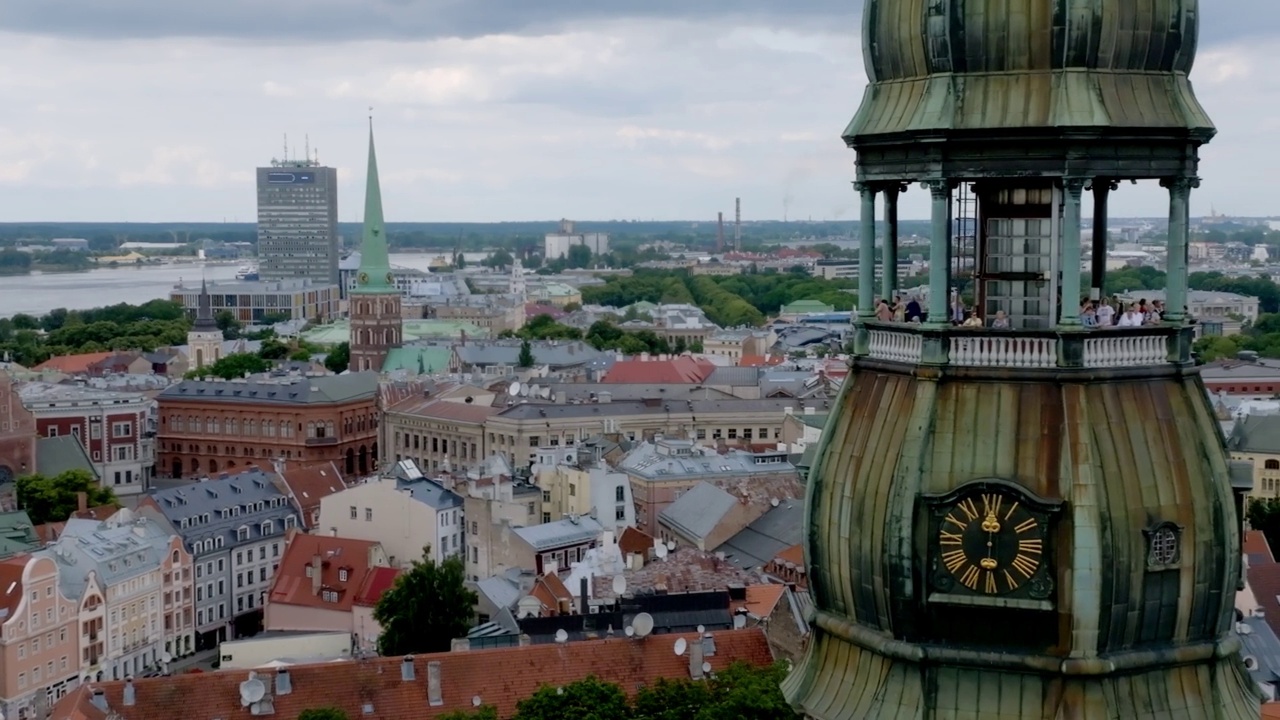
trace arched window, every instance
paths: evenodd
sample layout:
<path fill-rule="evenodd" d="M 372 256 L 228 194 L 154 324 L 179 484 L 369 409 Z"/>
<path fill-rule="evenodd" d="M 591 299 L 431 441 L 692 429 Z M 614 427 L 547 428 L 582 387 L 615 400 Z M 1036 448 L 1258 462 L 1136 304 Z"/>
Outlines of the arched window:
<path fill-rule="evenodd" d="M 217 429 L 216 420 L 212 417 L 206 417 L 205 422 L 205 429 L 206 433 L 211 434 L 217 434 Z"/>
<path fill-rule="evenodd" d="M 227 434 L 235 435 L 239 434 L 238 420 L 234 418 L 231 418 L 226 421 L 227 430 Z"/>
<path fill-rule="evenodd" d="M 316 437 L 316 423 L 313 421 L 307 423 L 307 437 L 312 438 Z"/>
<path fill-rule="evenodd" d="M 1280 460 L 1270 459 L 1265 461 L 1264 468 L 1270 470 L 1280 470 Z"/>
<path fill-rule="evenodd" d="M 326 437 L 335 437 L 334 428 L 334 423 L 331 421 L 327 421 L 325 427 Z"/>

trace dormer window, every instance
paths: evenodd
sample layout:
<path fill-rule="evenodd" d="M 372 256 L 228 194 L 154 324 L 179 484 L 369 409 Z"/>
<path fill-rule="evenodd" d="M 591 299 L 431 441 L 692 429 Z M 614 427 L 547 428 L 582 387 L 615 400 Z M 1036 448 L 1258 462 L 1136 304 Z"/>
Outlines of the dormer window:
<path fill-rule="evenodd" d="M 274 531 L 274 521 L 266 521 L 261 524 L 261 531 L 262 535 L 271 535 Z"/>
<path fill-rule="evenodd" d="M 240 541 L 244 541 L 248 540 L 249 536 L 249 530 L 247 526 L 242 526 L 237 529 L 237 539 Z"/>

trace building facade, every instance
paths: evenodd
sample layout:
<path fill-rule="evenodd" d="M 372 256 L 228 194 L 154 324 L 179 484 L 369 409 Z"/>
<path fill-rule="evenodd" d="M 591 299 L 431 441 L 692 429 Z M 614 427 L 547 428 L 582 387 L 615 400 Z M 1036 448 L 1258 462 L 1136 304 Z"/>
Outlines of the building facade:
<path fill-rule="evenodd" d="M 570 248 L 574 246 L 585 246 L 591 251 L 592 255 L 602 255 L 609 252 L 609 237 L 607 233 L 585 233 L 577 232 L 574 223 L 569 220 L 562 220 L 558 231 L 546 234 L 544 240 L 544 258 L 548 261 L 567 257 Z"/>
<path fill-rule="evenodd" d="M 402 294 L 396 286 L 395 274 L 390 265 L 373 134 L 370 127 L 365 209 L 362 236 L 360 268 L 356 277 L 356 286 L 349 291 L 349 302 L 351 325 L 349 369 L 353 372 L 380 371 L 390 350 L 403 344 Z"/>
<path fill-rule="evenodd" d="M 0 607 L 5 612 L 0 622 L 0 684 L 0 709 L 6 718 L 24 718 L 32 720 L 45 717 L 45 713 L 57 700 L 79 685 L 81 658 L 77 599 L 65 596 L 59 585 L 59 567 L 49 552 L 41 552 L 16 556 L 0 562 L 0 580 L 7 590 Z"/>
<path fill-rule="evenodd" d="M 208 649 L 227 639 L 255 633 L 260 626 L 264 600 L 283 552 L 287 532 L 301 527 L 300 515 L 272 475 L 255 470 L 201 483 L 155 491 L 140 503 L 140 511 L 158 513 L 173 527 L 193 557 L 195 606 L 196 650 Z"/>
<path fill-rule="evenodd" d="M 13 482 L 19 477 L 34 471 L 36 464 L 36 449 L 37 425 L 33 415 L 25 406 L 16 384 L 7 372 L 0 370 L 0 511 L 16 507 Z"/>
<path fill-rule="evenodd" d="M 379 543 L 386 553 L 390 565 L 405 568 L 422 559 L 424 548 L 430 548 L 432 560 L 439 563 L 450 557 L 463 555 L 463 502 L 461 497 L 438 484 L 420 476 L 408 481 L 389 478 L 364 483 L 328 496 L 321 501 L 318 533 Z"/>
<path fill-rule="evenodd" d="M 32 382 L 24 384 L 20 390 L 24 404 L 35 418 L 37 434 L 42 437 L 73 436 L 83 445 L 104 487 L 109 487 L 119 496 L 135 495 L 145 492 L 149 487 L 155 461 L 156 442 L 152 419 L 155 403 L 144 394 L 105 390 L 82 386 Z"/>
<path fill-rule="evenodd" d="M 257 168 L 258 240 L 259 274 L 265 281 L 307 279 L 319 285 L 337 285 L 339 255 L 337 170 L 308 158 L 304 160 L 273 160 L 270 166 Z"/>
<path fill-rule="evenodd" d="M 213 314 L 211 300 L 206 283 L 202 281 L 201 291 L 198 301 L 195 319 L 187 337 L 187 343 L 189 350 L 189 367 L 196 369 L 216 363 L 222 356 L 224 335 L 217 325 Z"/>
<path fill-rule="evenodd" d="M 283 317 L 289 320 L 306 320 L 320 322 L 338 316 L 340 309 L 340 293 L 337 283 L 317 283 L 307 279 L 266 281 L 229 281 L 211 284 L 206 287 L 175 285 L 169 293 L 169 299 L 182 305 L 191 317 L 195 317 L 199 311 L 202 293 L 208 292 L 211 309 L 214 314 L 224 311 L 229 312 L 236 320 L 245 324 L 257 324 L 268 316 Z"/>
<path fill-rule="evenodd" d="M 348 475 L 372 471 L 377 455 L 377 377 L 371 373 L 355 373 L 338 376 L 262 378 L 232 381 L 212 380 L 188 380 L 165 389 L 157 396 L 159 465 L 170 477 L 210 476 L 277 459 L 311 462 L 332 461 Z"/>

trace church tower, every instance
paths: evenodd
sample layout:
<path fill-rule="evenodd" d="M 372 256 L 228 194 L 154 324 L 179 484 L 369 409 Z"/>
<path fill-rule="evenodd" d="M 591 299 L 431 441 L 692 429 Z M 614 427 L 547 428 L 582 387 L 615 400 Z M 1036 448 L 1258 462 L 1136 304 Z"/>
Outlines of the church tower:
<path fill-rule="evenodd" d="M 790 703 L 812 720 L 1116 720 L 1121 719 L 1258 720 L 1260 692 L 1245 670 L 1234 625 L 1234 600 L 1241 583 L 1241 504 L 1252 470 L 1230 460 L 1191 352 L 1194 333 L 1187 314 L 1189 195 L 1198 185 L 1198 151 L 1216 132 L 1189 83 L 1201 10 L 1196 0 L 1090 2 L 1085 0 L 864 0 L 863 49 L 870 83 L 843 139 L 857 154 L 855 191 L 860 195 L 860 274 L 851 368 L 825 429 L 807 482 L 805 560 L 814 602 L 811 643 L 782 688 Z M 1096 328 L 1088 302 L 1122 288 L 1105 288 L 1108 197 L 1130 181 L 1159 183 L 1168 193 L 1166 306 L 1158 325 Z M 927 317 L 921 323 L 878 322 L 874 300 L 897 293 L 898 196 L 922 184 L 931 207 Z M 949 324 L 953 292 L 973 308 L 977 328 Z M 1082 239 L 1082 197 L 1093 194 L 1093 231 Z M 883 245 L 877 254 L 877 199 L 883 199 Z M 1092 262 L 1085 268 L 1082 244 L 1092 244 Z"/>
<path fill-rule="evenodd" d="M 400 347 L 402 339 L 401 294 L 396 286 L 389 260 L 373 133 L 371 123 L 369 139 L 366 197 L 361 249 L 361 260 L 355 287 L 350 294 L 350 367 L 351 372 L 368 371 L 380 372 L 390 349 Z"/>
<path fill-rule="evenodd" d="M 213 316 L 211 300 L 206 281 L 202 280 L 201 292 L 199 296 L 196 318 L 187 336 L 188 341 L 190 369 L 198 369 L 215 363 L 221 359 L 224 337 Z"/>
<path fill-rule="evenodd" d="M 527 286 L 522 264 L 519 258 L 514 258 L 510 275 L 508 292 L 517 298 L 522 305 L 527 301 Z"/>

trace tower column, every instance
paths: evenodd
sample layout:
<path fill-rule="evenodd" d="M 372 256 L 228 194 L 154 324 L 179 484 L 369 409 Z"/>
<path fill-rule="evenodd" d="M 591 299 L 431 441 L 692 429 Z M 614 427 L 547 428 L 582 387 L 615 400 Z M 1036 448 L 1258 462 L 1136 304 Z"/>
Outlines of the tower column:
<path fill-rule="evenodd" d="M 874 276 L 875 262 L 875 200 L 876 190 L 872 184 L 864 182 L 857 182 L 853 185 L 860 195 L 861 201 L 859 258 L 859 280 L 857 313 L 860 318 L 870 318 L 874 316 L 875 282 Z"/>
<path fill-rule="evenodd" d="M 931 236 L 929 266 L 929 281 L 930 295 L 928 303 L 928 323 L 937 326 L 946 325 L 949 319 L 950 283 L 950 263 L 949 259 L 950 239 L 949 235 L 951 198 L 953 183 L 948 179 L 939 178 L 926 181 L 923 183 L 930 191 L 932 199 L 931 206 Z"/>
<path fill-rule="evenodd" d="M 1189 194 L 1192 189 L 1199 186 L 1199 177 L 1176 177 L 1163 179 L 1160 184 L 1169 190 L 1170 194 L 1167 264 L 1166 306 L 1163 320 L 1168 323 L 1181 325 L 1185 321 L 1188 290 L 1188 272 Z"/>
<path fill-rule="evenodd" d="M 882 249 L 882 296 L 886 302 L 891 302 L 897 288 L 897 259 L 899 224 L 898 219 L 898 201 L 900 193 L 905 190 L 905 186 L 895 182 L 889 185 L 883 190 L 884 200 L 885 234 Z"/>
<path fill-rule="evenodd" d="M 1108 234 L 1108 202 L 1110 192 L 1117 190 L 1119 185 L 1116 181 L 1104 178 L 1096 178 L 1091 182 L 1094 201 L 1092 237 L 1091 282 L 1090 298 L 1098 301 L 1105 295 L 1106 253 Z"/>
<path fill-rule="evenodd" d="M 1081 276 L 1081 197 L 1086 180 L 1079 178 L 1063 178 L 1064 197 L 1062 227 L 1061 262 L 1061 299 L 1059 313 L 1059 324 L 1063 326 L 1080 326 Z"/>

